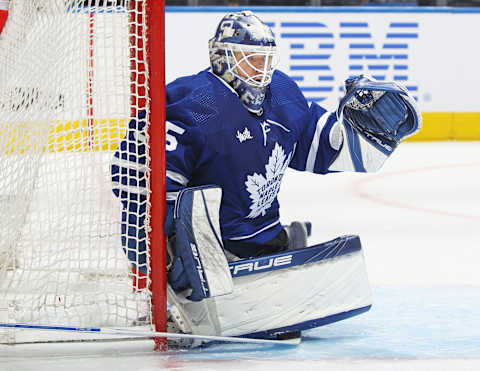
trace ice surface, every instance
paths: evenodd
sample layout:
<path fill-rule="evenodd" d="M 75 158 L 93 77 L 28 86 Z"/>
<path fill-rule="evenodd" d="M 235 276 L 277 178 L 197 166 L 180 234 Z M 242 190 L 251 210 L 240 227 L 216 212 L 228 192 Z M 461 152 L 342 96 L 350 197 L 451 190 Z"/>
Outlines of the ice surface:
<path fill-rule="evenodd" d="M 151 341 L 0 346 L 0 370 L 4 371 L 110 369 L 117 371 L 184 370 L 369 370 L 480 370 L 480 273 L 477 268 L 480 257 L 480 142 L 443 142 L 439 143 L 404 143 L 378 174 L 334 174 L 326 176 L 288 172 L 281 190 L 282 220 L 285 224 L 293 220 L 311 220 L 313 224 L 312 243 L 321 242 L 342 234 L 359 234 L 362 241 L 373 291 L 373 308 L 365 314 L 334 324 L 305 332 L 300 346 L 292 349 L 273 346 L 214 344 L 201 349 L 163 354 L 153 353 Z"/>

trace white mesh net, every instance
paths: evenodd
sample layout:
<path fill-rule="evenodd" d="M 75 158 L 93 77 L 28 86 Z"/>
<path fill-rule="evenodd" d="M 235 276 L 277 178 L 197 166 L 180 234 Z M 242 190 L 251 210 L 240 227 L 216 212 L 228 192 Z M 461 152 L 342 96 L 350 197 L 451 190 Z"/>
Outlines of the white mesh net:
<path fill-rule="evenodd" d="M 138 210 L 148 213 L 148 189 L 128 184 L 118 199 L 112 191 L 111 164 L 135 112 L 145 109 L 146 83 L 138 84 L 138 75 L 145 81 L 144 61 L 139 59 L 144 55 L 145 5 L 143 1 L 63 0 L 11 0 L 8 19 L 0 38 L 0 222 L 0 322 L 84 326 L 116 326 L 151 325 L 150 292 L 135 280 L 131 262 L 122 248 L 122 210 L 128 209 L 131 196 L 141 193 L 146 195 L 146 205 Z M 0 342 L 15 342 L 58 339 L 58 334 L 17 332 L 0 329 Z M 150 172 L 148 168 L 133 175 L 148 179 Z M 149 258 L 145 254 L 144 273 L 149 274 Z M 136 218 L 146 224 L 149 218 L 137 212 Z M 143 135 L 147 135 L 148 120 L 144 121 Z M 130 167 L 135 167 L 135 158 L 129 158 Z"/>

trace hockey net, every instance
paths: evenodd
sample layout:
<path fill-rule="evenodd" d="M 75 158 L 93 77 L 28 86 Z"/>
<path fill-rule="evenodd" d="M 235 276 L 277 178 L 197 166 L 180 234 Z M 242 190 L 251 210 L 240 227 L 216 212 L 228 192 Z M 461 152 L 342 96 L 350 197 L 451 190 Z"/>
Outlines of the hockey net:
<path fill-rule="evenodd" d="M 146 196 L 142 206 L 131 208 L 127 222 L 135 223 L 134 230 L 151 231 L 152 193 L 150 189 L 154 160 L 150 151 L 153 102 L 148 97 L 153 88 L 148 65 L 150 0 L 10 0 L 8 17 L 0 39 L 0 322 L 87 327 L 123 327 L 138 326 L 164 328 L 164 319 L 153 316 L 151 271 L 165 263 L 153 259 L 149 235 L 126 236 L 130 226 L 122 224 L 122 211 L 129 207 L 130 199 L 141 193 Z M 130 182 L 118 198 L 113 192 L 111 169 L 115 151 L 120 151 L 120 142 L 127 138 L 127 148 L 131 146 L 127 132 L 130 122 L 141 111 L 147 112 L 145 127 L 132 133 L 134 138 L 146 138 L 146 163 L 135 163 L 135 158 L 128 157 L 128 167 L 143 171 L 135 171 L 132 176 L 143 177 L 136 182 L 137 186 Z M 0 328 L 0 343 L 93 339 L 92 335 L 38 332 Z M 146 248 L 142 262 L 131 261 L 141 254 L 128 254 L 121 237 L 145 242 Z M 164 309 L 162 283 L 152 286 L 161 291 L 154 295 L 159 313 Z M 163 22 L 163 1 L 161 9 L 157 22 Z M 164 103 L 160 101 L 154 108 L 162 112 Z M 163 81 L 159 81 L 158 89 L 163 89 Z M 138 227 L 138 219 L 144 224 Z"/>

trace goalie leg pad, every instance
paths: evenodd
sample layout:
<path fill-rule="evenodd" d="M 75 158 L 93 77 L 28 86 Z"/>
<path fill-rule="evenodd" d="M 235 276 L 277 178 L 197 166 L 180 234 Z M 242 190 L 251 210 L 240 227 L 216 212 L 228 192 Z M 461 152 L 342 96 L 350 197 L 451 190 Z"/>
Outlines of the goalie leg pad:
<path fill-rule="evenodd" d="M 221 196 L 221 188 L 213 186 L 204 186 L 193 188 L 188 188 L 181 191 L 176 202 L 174 215 L 175 235 L 174 242 L 170 244 L 172 255 L 172 262 L 168 274 L 168 280 L 171 286 L 177 293 L 185 291 L 190 300 L 197 301 L 207 298 L 231 293 L 233 284 L 228 265 L 223 249 L 222 241 L 220 232 L 219 215 Z"/>
<path fill-rule="evenodd" d="M 168 301 L 176 305 L 193 333 L 228 336 L 239 336 L 246 335 L 274 337 L 280 333 L 304 330 L 330 323 L 362 313 L 371 307 L 371 293 L 359 238 L 355 236 L 345 236 L 322 244 L 298 250 L 294 250 L 263 257 L 230 262 L 230 266 L 235 288 L 231 294 L 195 302 L 181 298 L 170 290 Z"/>

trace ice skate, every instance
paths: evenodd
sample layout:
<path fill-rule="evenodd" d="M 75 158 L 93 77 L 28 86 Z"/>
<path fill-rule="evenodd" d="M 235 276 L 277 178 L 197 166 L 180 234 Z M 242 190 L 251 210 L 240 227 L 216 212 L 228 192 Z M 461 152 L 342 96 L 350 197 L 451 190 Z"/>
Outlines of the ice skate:
<path fill-rule="evenodd" d="M 187 323 L 184 321 L 182 316 L 179 311 L 175 305 L 170 305 L 167 314 L 167 332 L 170 333 L 184 333 L 182 334 L 192 333 Z M 168 338 L 167 341 L 168 346 L 174 348 L 192 348 L 195 344 L 195 340 L 191 339 L 181 338 Z"/>
<path fill-rule="evenodd" d="M 293 221 L 290 225 L 285 227 L 287 233 L 288 239 L 288 250 L 294 250 L 303 248 L 307 247 L 307 239 L 311 234 L 312 227 L 311 222 L 305 222 Z"/>

